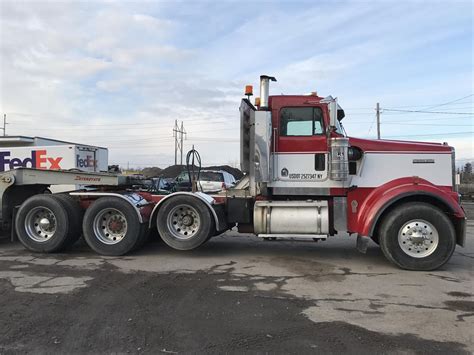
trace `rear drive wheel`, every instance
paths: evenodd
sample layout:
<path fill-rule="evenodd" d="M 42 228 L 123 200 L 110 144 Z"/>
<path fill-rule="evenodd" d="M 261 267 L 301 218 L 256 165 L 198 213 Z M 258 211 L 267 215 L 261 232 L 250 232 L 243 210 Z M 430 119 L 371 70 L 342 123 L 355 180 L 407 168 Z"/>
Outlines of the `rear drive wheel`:
<path fill-rule="evenodd" d="M 137 212 L 133 206 L 126 201 L 116 197 L 102 197 L 97 200 L 86 210 L 83 221 L 83 229 L 84 237 L 87 243 L 93 250 L 102 255 L 115 256 L 123 255 L 135 249 L 143 239 L 143 234 L 146 228 L 140 222 Z"/>
<path fill-rule="evenodd" d="M 17 213 L 15 221 L 15 226 L 17 235 L 21 243 L 28 249 L 35 252 L 42 252 L 49 253 L 61 251 L 68 245 L 68 238 L 70 227 L 68 215 L 60 200 L 52 195 L 35 195 L 26 200 L 20 207 Z"/>
<path fill-rule="evenodd" d="M 78 202 L 75 198 L 67 194 L 58 194 L 53 196 L 58 199 L 63 206 L 67 213 L 69 222 L 69 226 L 67 238 L 67 246 L 71 246 L 81 237 L 82 233 L 82 227 L 83 211 Z"/>
<path fill-rule="evenodd" d="M 157 228 L 160 235 L 164 242 L 174 249 L 183 250 L 190 250 L 198 247 L 208 240 L 214 231 L 214 222 L 213 217 L 207 206 L 203 202 L 197 198 L 192 196 L 176 196 L 165 201 L 158 212 L 157 219 Z"/>
<path fill-rule="evenodd" d="M 404 204 L 394 209 L 384 218 L 380 230 L 379 239 L 381 248 L 385 256 L 392 262 L 403 269 L 414 270 L 433 270 L 438 268 L 447 262 L 453 254 L 456 244 L 456 237 L 454 228 L 451 221 L 444 212 L 432 205 L 419 202 L 421 203 L 410 203 Z"/>

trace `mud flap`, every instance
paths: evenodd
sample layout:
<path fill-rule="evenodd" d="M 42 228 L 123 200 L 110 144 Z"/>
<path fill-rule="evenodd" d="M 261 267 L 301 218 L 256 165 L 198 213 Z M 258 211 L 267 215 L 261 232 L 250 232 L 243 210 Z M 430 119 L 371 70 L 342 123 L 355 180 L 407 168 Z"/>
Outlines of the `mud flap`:
<path fill-rule="evenodd" d="M 366 253 L 368 245 L 370 238 L 365 236 L 358 235 L 357 238 L 356 247 L 358 251 L 364 254 Z"/>

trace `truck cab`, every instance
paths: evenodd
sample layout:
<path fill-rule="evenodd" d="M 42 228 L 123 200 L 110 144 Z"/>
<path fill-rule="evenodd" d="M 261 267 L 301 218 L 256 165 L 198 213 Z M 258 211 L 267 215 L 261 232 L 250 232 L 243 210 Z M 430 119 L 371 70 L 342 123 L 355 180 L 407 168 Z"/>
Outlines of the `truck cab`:
<path fill-rule="evenodd" d="M 456 243 L 463 246 L 465 235 L 465 216 L 460 204 L 454 181 L 454 149 L 446 144 L 401 141 L 360 139 L 346 136 L 341 124 L 345 112 L 331 96 L 325 98 L 315 95 L 268 95 L 270 82 L 276 79 L 266 76 L 261 76 L 261 96 L 254 106 L 248 99 L 243 99 L 241 105 L 241 157 L 242 169 L 248 175 L 250 195 L 255 199 L 252 218 L 248 218 L 256 234 L 266 238 L 285 238 L 294 237 L 318 239 L 328 236 L 346 233 L 357 236 L 359 250 L 365 250 L 369 237 L 377 243 L 388 244 L 383 238 L 398 239 L 396 251 L 400 257 L 395 260 L 390 252 L 385 254 L 401 267 L 411 268 L 430 259 L 437 259 L 429 265 L 436 265 L 454 250 Z M 436 255 L 441 238 L 440 233 L 434 224 L 425 219 L 417 219 L 417 211 L 431 215 L 430 220 L 438 213 L 449 226 L 444 235 L 452 235 L 444 258 Z M 413 222 L 401 225 L 387 237 L 394 222 L 388 222 L 393 215 L 403 221 L 408 210 L 413 211 L 409 217 Z"/>

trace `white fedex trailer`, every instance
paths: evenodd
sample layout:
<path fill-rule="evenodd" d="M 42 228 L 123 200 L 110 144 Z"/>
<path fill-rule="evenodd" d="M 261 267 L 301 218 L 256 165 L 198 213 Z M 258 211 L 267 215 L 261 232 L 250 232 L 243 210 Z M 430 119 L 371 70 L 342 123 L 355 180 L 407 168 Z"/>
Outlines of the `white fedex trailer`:
<path fill-rule="evenodd" d="M 0 147 L 0 172 L 22 167 L 50 170 L 65 170 L 76 169 L 87 172 L 106 172 L 108 167 L 108 154 L 107 149 L 78 145 L 60 145 L 58 146 L 40 146 L 18 147 Z"/>
<path fill-rule="evenodd" d="M 22 167 L 49 170 L 79 170 L 85 172 L 107 172 L 108 168 L 108 151 L 106 148 L 73 143 L 38 137 L 10 136 L 0 137 L 0 172 L 2 172 Z M 55 192 L 76 189 L 78 186 L 60 186 L 54 188 Z"/>

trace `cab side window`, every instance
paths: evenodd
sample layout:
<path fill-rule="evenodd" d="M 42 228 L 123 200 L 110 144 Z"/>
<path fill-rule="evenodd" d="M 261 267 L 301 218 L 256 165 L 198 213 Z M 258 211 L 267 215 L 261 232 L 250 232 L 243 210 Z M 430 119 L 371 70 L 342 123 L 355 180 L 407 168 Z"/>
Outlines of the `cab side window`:
<path fill-rule="evenodd" d="M 281 109 L 280 114 L 280 136 L 306 136 L 321 135 L 324 133 L 322 109 L 315 107 L 300 107 L 292 108 L 290 107 Z"/>

